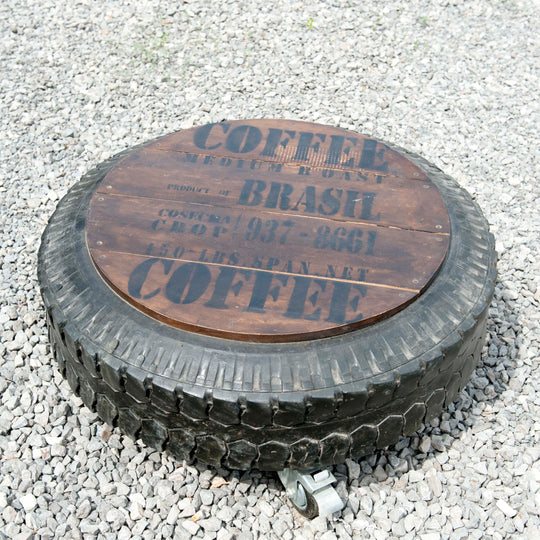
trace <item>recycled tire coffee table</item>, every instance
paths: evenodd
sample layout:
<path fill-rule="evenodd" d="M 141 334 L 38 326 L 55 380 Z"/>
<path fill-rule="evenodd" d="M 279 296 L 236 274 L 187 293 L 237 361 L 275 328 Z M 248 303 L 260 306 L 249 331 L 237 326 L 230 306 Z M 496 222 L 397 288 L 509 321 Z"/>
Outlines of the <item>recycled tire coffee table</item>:
<path fill-rule="evenodd" d="M 418 156 L 371 138 L 341 129 L 298 121 L 255 120 L 223 122 L 181 131 L 118 154 L 83 177 L 60 202 L 42 238 L 38 269 L 52 347 L 62 373 L 85 404 L 112 426 L 178 458 L 241 469 L 278 470 L 295 505 L 308 516 L 332 505 L 331 475 L 304 473 L 363 455 L 396 442 L 439 414 L 466 384 L 485 342 L 487 311 L 493 293 L 496 257 L 493 238 L 479 208 L 452 179 Z"/>

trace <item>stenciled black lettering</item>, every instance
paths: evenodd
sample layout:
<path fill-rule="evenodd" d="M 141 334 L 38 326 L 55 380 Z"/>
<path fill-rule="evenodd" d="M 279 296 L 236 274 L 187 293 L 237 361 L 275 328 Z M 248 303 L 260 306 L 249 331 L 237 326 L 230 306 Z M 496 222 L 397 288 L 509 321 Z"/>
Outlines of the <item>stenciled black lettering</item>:
<path fill-rule="evenodd" d="M 325 164 L 336 165 L 340 165 L 346 167 L 353 167 L 354 163 L 354 158 L 351 158 L 341 164 L 341 158 L 342 154 L 348 157 L 353 145 L 354 147 L 358 140 L 357 138 L 340 136 L 341 135 L 331 135 L 331 142 L 326 159 Z M 353 144 L 344 147 L 345 140 L 349 141 Z"/>
<path fill-rule="evenodd" d="M 151 292 L 141 296 L 141 291 L 151 269 L 155 263 L 161 263 L 164 268 L 164 274 L 167 275 L 172 267 L 173 261 L 159 258 L 152 258 L 142 261 L 131 273 L 128 282 L 128 294 L 134 298 L 148 299 L 153 297 L 161 291 L 161 288 L 157 288 Z"/>
<path fill-rule="evenodd" d="M 205 225 L 200 223 L 194 224 L 191 228 L 190 232 L 195 235 L 202 235 L 206 232 L 206 228 L 207 229 Z"/>
<path fill-rule="evenodd" d="M 321 196 L 322 201 L 318 208 L 318 213 L 326 215 L 335 215 L 339 211 L 341 203 L 340 201 L 342 194 L 342 189 L 327 188 L 329 189 L 324 190 Z M 337 196 L 335 196 L 331 193 L 335 191 Z M 324 209 L 326 205 L 327 209 Z"/>
<path fill-rule="evenodd" d="M 220 126 L 223 132 L 223 133 L 227 133 L 230 127 L 230 123 L 215 123 L 213 124 L 209 124 L 202 126 L 195 131 L 193 140 L 195 145 L 200 149 L 209 150 L 215 149 L 221 146 L 222 143 L 220 142 L 210 146 L 207 146 L 207 142 L 210 134 L 214 126 Z"/>
<path fill-rule="evenodd" d="M 258 170 L 262 169 L 265 164 L 263 161 L 257 160 L 252 160 L 249 166 L 250 170 Z"/>
<path fill-rule="evenodd" d="M 367 244 L 366 255 L 373 255 L 374 246 L 377 234 L 377 231 L 369 231 L 368 234 L 368 240 Z"/>
<path fill-rule="evenodd" d="M 266 265 L 266 269 L 268 270 L 272 270 L 281 263 L 279 259 L 274 257 L 270 257 Z"/>
<path fill-rule="evenodd" d="M 229 229 L 225 227 L 220 225 L 217 225 L 213 227 L 213 231 L 212 236 L 216 238 L 217 238 L 222 234 L 226 233 L 228 230 Z"/>
<path fill-rule="evenodd" d="M 365 285 L 343 282 L 334 282 L 334 289 L 331 299 L 329 313 L 325 321 L 340 324 L 349 324 L 361 320 L 363 317 L 362 313 L 358 313 L 359 301 L 361 296 L 365 297 L 368 289 Z M 354 315 L 352 319 L 346 320 L 348 307 L 352 308 Z M 350 294 L 353 289 L 358 291 L 360 294 L 355 296 L 349 301 Z"/>
<path fill-rule="evenodd" d="M 279 208 L 282 210 L 288 210 L 290 207 L 290 195 L 291 195 L 293 191 L 293 187 L 289 184 L 283 184 L 280 196 Z"/>
<path fill-rule="evenodd" d="M 276 275 L 270 272 L 260 271 L 256 271 L 256 276 L 249 304 L 247 308 L 243 311 L 250 312 L 265 313 L 265 305 L 269 296 L 275 303 L 277 300 L 282 286 L 286 286 L 288 280 L 288 276 Z M 274 279 L 280 282 L 272 286 L 272 284 Z"/>
<path fill-rule="evenodd" d="M 347 196 L 343 213 L 344 217 L 354 218 L 354 211 L 356 202 L 359 200 L 359 191 L 352 191 L 347 190 L 346 193 Z"/>
<path fill-rule="evenodd" d="M 292 260 L 289 259 L 283 266 L 280 271 L 286 273 L 293 273 L 293 264 Z"/>
<path fill-rule="evenodd" d="M 229 307 L 226 303 L 227 297 L 231 290 L 236 298 L 237 297 L 245 281 L 249 281 L 252 271 L 248 270 L 240 270 L 230 267 L 220 267 L 220 272 L 217 277 L 214 290 L 212 296 L 204 305 L 207 307 L 218 309 L 226 309 Z M 233 283 L 234 280 L 237 274 L 241 274 L 244 279 L 239 279 Z"/>
<path fill-rule="evenodd" d="M 271 182 L 270 189 L 264 205 L 265 208 L 276 208 L 278 204 L 278 198 L 280 202 L 280 209 L 285 210 L 289 209 L 290 200 L 289 197 L 293 191 L 293 187 L 289 184 L 285 184 L 277 182 Z"/>
<path fill-rule="evenodd" d="M 309 157 L 309 150 L 312 149 L 314 153 L 318 153 L 320 147 L 320 143 L 325 141 L 327 135 L 318 133 L 316 134 L 308 132 L 300 132 L 300 136 L 297 149 L 294 158 L 295 160 L 308 161 Z M 320 140 L 313 144 L 312 145 L 312 141 L 314 136 L 318 137 Z"/>
<path fill-rule="evenodd" d="M 158 231 L 163 229 L 165 227 L 162 227 L 166 224 L 166 220 L 164 219 L 158 219 L 154 221 L 153 221 L 151 225 L 151 227 L 154 231 Z"/>
<path fill-rule="evenodd" d="M 302 194 L 295 205 L 290 209 L 294 211 L 299 211 L 299 205 L 304 205 L 304 212 L 311 213 L 315 213 L 316 209 L 316 192 L 314 186 L 306 186 L 306 187 Z"/>
<path fill-rule="evenodd" d="M 189 304 L 194 302 L 199 299 L 206 290 L 211 280 L 211 273 L 207 266 L 199 263 L 190 262 L 179 266 L 172 274 L 165 288 L 165 296 L 172 302 L 178 304 Z M 187 291 L 184 297 L 182 296 L 187 287 Z"/>
<path fill-rule="evenodd" d="M 275 150 L 280 141 L 283 130 L 273 128 L 269 128 L 269 132 L 267 137 L 265 146 L 263 150 L 260 155 L 271 157 L 275 157 Z"/>
<path fill-rule="evenodd" d="M 362 152 L 358 168 L 377 170 L 382 172 L 386 172 L 388 168 L 388 162 L 383 160 L 386 147 L 382 146 L 378 153 L 377 151 L 377 141 L 372 139 L 365 139 L 363 145 Z M 377 165 L 375 164 L 376 158 L 381 162 Z"/>
<path fill-rule="evenodd" d="M 215 264 L 222 264 L 224 259 L 227 253 L 217 250 L 214 254 L 212 261 Z"/>
<path fill-rule="evenodd" d="M 287 310 L 284 314 L 285 317 L 296 319 L 303 318 L 307 320 L 319 320 L 321 313 L 321 307 L 318 307 L 310 313 L 304 315 L 307 300 L 314 308 L 317 304 L 320 291 L 325 291 L 326 287 L 326 281 L 317 279 L 313 280 L 311 277 L 299 276 L 294 276 L 294 286 L 288 304 Z M 321 289 L 313 292 L 308 298 L 309 289 L 313 282 Z"/>
<path fill-rule="evenodd" d="M 333 232 L 330 241 L 330 248 L 338 253 L 347 247 L 346 237 L 347 235 L 347 229 L 343 227 L 337 227 Z"/>
<path fill-rule="evenodd" d="M 260 155 L 268 157 L 276 157 L 275 151 L 278 145 L 281 145 L 284 149 L 291 139 L 295 137 L 296 132 L 294 131 L 286 130 L 285 132 L 289 137 L 282 140 L 283 130 L 274 128 L 269 128 L 269 132 L 267 137 L 265 146 L 263 150 Z"/>
<path fill-rule="evenodd" d="M 377 193 L 366 192 L 362 194 L 362 211 L 360 217 L 360 219 L 376 221 L 380 220 L 380 212 L 378 212 L 376 216 L 372 216 L 372 212 L 374 199 Z"/>
<path fill-rule="evenodd" d="M 184 232 L 185 228 L 185 224 L 184 222 L 174 221 L 171 227 L 169 232 L 182 233 Z"/>
<path fill-rule="evenodd" d="M 239 153 L 246 153 L 254 150 L 259 144 L 262 138 L 262 133 L 257 127 L 248 125 L 242 125 L 234 128 L 228 135 L 226 141 L 226 147 L 230 152 Z"/>
<path fill-rule="evenodd" d="M 345 137 L 337 135 L 331 135 L 331 142 L 325 162 L 325 164 L 336 165 L 339 163 L 341 157 L 341 153 Z"/>
<path fill-rule="evenodd" d="M 238 202 L 239 205 L 250 206 L 258 206 L 262 201 L 262 192 L 267 188 L 266 182 L 260 180 L 246 179 L 244 183 Z"/>
<path fill-rule="evenodd" d="M 273 173 L 281 173 L 282 167 L 283 165 L 279 163 L 270 163 L 269 165 L 268 163 L 268 167 L 267 171 Z"/>
<path fill-rule="evenodd" d="M 159 216 L 176 217 L 180 214 L 179 213 L 177 210 L 174 210 L 163 208 L 159 210 L 158 214 Z"/>

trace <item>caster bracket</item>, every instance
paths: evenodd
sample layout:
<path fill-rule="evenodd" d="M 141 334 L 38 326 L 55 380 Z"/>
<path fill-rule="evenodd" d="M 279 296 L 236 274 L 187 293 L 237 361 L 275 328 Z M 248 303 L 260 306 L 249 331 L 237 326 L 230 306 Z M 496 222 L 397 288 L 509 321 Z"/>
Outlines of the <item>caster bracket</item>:
<path fill-rule="evenodd" d="M 285 488 L 287 495 L 293 504 L 301 513 L 307 517 L 312 518 L 318 515 L 323 516 L 329 515 L 340 510 L 344 507 L 344 503 L 332 485 L 336 480 L 333 474 L 328 469 L 317 471 L 300 471 L 289 469 L 285 469 L 278 472 L 279 477 Z"/>

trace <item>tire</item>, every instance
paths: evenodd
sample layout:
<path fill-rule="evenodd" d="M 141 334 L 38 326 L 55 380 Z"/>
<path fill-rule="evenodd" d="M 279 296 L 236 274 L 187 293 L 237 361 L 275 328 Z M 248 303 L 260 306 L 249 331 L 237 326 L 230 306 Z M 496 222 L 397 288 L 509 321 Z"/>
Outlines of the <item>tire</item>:
<path fill-rule="evenodd" d="M 285 468 L 308 469 L 341 463 L 395 443 L 401 436 L 411 434 L 442 411 L 466 385 L 484 346 L 488 308 L 493 294 L 496 275 L 494 241 L 480 209 L 454 181 L 420 157 L 390 145 L 424 170 L 442 193 L 451 222 L 451 242 L 444 264 L 430 286 L 418 299 L 388 319 L 339 336 L 291 343 L 254 343 L 228 340 L 192 333 L 166 325 L 138 311 L 114 293 L 95 270 L 85 243 L 86 209 L 98 183 L 116 163 L 134 150 L 119 154 L 85 175 L 60 202 L 44 233 L 39 253 L 38 276 L 46 310 L 50 342 L 60 369 L 75 393 L 108 424 L 119 427 L 124 433 L 177 458 L 237 469 L 281 470 Z"/>
<path fill-rule="evenodd" d="M 319 515 L 319 508 L 316 500 L 314 496 L 310 493 L 298 482 L 296 490 L 296 496 L 292 499 L 290 499 L 292 504 L 295 508 L 300 514 L 308 519 L 312 519 Z"/>

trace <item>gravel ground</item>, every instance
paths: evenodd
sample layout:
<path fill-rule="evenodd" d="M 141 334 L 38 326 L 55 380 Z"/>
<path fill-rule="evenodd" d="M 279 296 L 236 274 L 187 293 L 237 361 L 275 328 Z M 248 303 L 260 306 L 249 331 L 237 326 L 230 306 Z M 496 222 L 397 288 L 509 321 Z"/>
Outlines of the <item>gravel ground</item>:
<path fill-rule="evenodd" d="M 540 370 L 538 366 L 540 282 L 538 183 L 539 5 L 534 0 L 334 1 L 295 2 L 239 1 L 218 2 L 5 0 L 0 3 L 0 202 L 1 206 L 0 283 L 0 355 L 0 538 L 188 538 L 194 536 L 211 539 L 294 538 L 471 538 L 540 537 Z M 36 257 L 40 236 L 57 202 L 87 169 L 124 148 L 175 130 L 222 119 L 278 117 L 322 122 L 371 134 L 419 153 L 457 179 L 480 203 L 496 236 L 500 273 L 489 321 L 489 342 L 470 384 L 441 418 L 385 451 L 334 468 L 340 494 L 349 499 L 342 513 L 307 521 L 292 510 L 275 475 L 254 471 L 243 474 L 183 464 L 130 440 L 97 419 L 70 390 L 56 368 L 46 338 L 44 315 L 36 278 Z"/>

